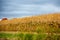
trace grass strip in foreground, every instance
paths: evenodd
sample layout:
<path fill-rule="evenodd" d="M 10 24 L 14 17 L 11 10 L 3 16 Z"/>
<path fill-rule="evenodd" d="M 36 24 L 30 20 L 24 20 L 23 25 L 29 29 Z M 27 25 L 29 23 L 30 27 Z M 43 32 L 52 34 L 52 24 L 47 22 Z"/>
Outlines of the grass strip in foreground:
<path fill-rule="evenodd" d="M 60 35 L 54 35 L 42 34 L 44 33 L 40 34 L 38 34 L 32 33 L 34 34 L 28 33 L 14 33 L 16 34 L 8 33 L 0 33 L 0 38 L 7 38 L 5 39 L 10 38 L 8 40 L 15 38 L 17 40 L 60 40 Z"/>

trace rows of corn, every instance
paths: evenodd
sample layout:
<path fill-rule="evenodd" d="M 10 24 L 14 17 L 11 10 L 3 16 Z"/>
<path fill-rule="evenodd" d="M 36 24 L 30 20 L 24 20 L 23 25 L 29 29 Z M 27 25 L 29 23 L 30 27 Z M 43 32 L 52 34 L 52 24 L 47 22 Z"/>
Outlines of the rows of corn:
<path fill-rule="evenodd" d="M 42 33 L 40 32 L 45 33 L 60 33 L 60 23 L 56 21 L 57 22 L 51 21 L 53 22 L 34 22 L 22 23 L 18 22 L 20 23 L 8 24 L 0 24 L 0 31 L 14 31 L 27 32 L 35 32 Z"/>

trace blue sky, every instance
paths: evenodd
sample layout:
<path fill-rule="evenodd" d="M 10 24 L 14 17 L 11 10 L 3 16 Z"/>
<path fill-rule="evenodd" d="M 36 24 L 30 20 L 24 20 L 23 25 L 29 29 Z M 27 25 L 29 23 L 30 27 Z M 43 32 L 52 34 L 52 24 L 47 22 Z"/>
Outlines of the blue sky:
<path fill-rule="evenodd" d="M 60 0 L 0 0 L 0 18 L 6 17 L 9 18 L 20 17 L 29 16 L 36 15 L 49 13 L 60 12 Z"/>

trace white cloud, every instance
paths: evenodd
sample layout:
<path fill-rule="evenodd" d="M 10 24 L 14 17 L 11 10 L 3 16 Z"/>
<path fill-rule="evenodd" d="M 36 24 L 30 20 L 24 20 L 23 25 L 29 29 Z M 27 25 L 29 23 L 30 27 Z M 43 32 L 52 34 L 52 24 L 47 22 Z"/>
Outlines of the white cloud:
<path fill-rule="evenodd" d="M 1 18 L 0 20 L 1 22 Z"/>
<path fill-rule="evenodd" d="M 60 11 L 60 7 L 57 7 L 51 4 L 46 4 L 41 6 L 42 11 L 45 10 L 43 11 L 50 12 L 59 12 Z"/>

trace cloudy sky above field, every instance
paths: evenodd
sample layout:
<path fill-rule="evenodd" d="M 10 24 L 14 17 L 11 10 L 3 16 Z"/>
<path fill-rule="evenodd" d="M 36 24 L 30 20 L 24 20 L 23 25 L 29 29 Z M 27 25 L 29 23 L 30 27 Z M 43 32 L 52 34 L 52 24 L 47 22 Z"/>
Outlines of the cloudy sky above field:
<path fill-rule="evenodd" d="M 60 0 L 0 0 L 0 18 L 5 17 L 21 17 L 25 16 L 36 15 L 48 13 L 60 12 Z"/>

